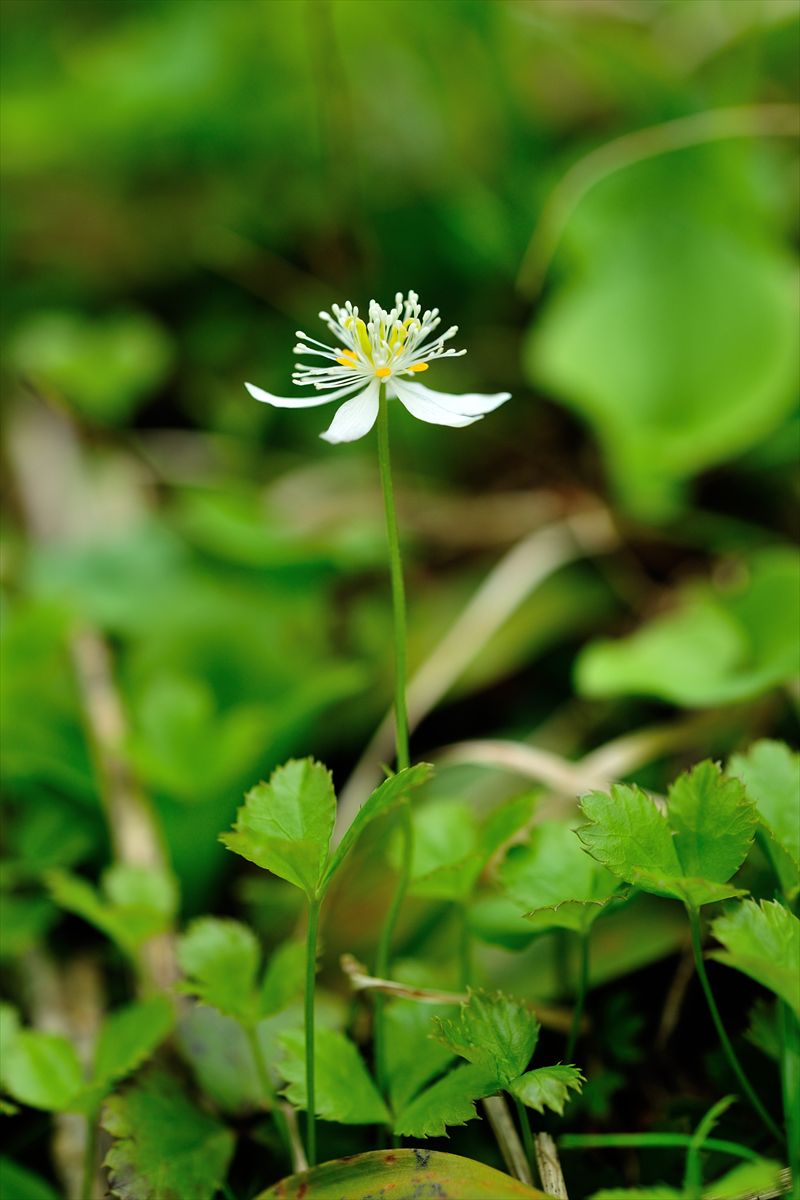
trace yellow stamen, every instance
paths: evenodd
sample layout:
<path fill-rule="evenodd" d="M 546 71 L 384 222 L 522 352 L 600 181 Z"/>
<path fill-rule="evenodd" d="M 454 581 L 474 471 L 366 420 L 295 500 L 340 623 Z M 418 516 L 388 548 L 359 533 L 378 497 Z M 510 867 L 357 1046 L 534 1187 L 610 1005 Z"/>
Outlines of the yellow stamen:
<path fill-rule="evenodd" d="M 375 373 L 377 377 L 383 379 L 388 378 L 391 374 L 391 368 L 383 366 L 383 367 L 377 368 Z"/>
<path fill-rule="evenodd" d="M 339 357 L 337 357 L 336 362 L 343 366 L 355 368 L 357 361 L 357 356 L 354 351 L 344 350 Z"/>
<path fill-rule="evenodd" d="M 408 370 L 414 373 L 419 373 L 423 372 L 427 370 L 430 364 L 423 362 L 409 365 Z"/>

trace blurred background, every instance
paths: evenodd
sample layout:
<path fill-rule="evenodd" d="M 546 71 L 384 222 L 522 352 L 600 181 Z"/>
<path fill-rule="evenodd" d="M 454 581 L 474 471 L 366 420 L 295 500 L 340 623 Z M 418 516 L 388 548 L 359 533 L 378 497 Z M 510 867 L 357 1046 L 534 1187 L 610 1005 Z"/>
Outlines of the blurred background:
<path fill-rule="evenodd" d="M 239 867 L 217 842 L 247 788 L 288 756 L 312 754 L 329 763 L 352 811 L 392 753 L 384 736 L 361 758 L 390 702 L 393 671 L 384 536 L 373 439 L 333 448 L 318 440 L 329 411 L 278 412 L 247 397 L 244 379 L 281 394 L 289 390 L 296 328 L 323 337 L 317 310 L 412 288 L 454 324 L 469 355 L 436 367 L 435 388 L 514 393 L 500 411 L 465 431 L 428 426 L 393 408 L 392 439 L 408 575 L 411 670 L 424 672 L 414 700 L 416 758 L 461 742 L 432 789 L 431 843 L 464 829 L 453 803 L 488 811 L 496 800 L 542 783 L 558 796 L 576 790 L 557 770 L 637 729 L 662 736 L 613 766 L 657 787 L 694 758 L 725 754 L 763 734 L 795 736 L 798 607 L 797 462 L 798 5 L 788 0 L 114 0 L 4 0 L 2 131 L 5 381 L 2 732 L 5 805 L 3 955 L 11 958 L 43 943 L 85 944 L 95 935 L 58 911 L 44 882 L 54 867 L 95 879 L 114 854 L 138 855 L 113 814 L 128 794 L 153 808 L 180 885 L 182 912 L 243 910 L 275 939 L 293 927 L 292 896 Z M 329 947 L 370 954 L 387 887 L 383 828 L 360 855 L 328 926 Z M 609 937 L 606 976 L 675 948 L 674 924 L 643 909 L 647 938 Z M 552 754 L 556 766 L 514 765 L 506 751 L 473 745 L 490 737 Z M 490 942 L 503 944 L 503 910 L 487 895 L 474 920 Z M 428 901 L 415 934 L 439 945 Z M 542 994 L 558 992 L 545 964 L 537 977 Z M 509 956 L 497 959 L 495 974 L 519 969 Z"/>

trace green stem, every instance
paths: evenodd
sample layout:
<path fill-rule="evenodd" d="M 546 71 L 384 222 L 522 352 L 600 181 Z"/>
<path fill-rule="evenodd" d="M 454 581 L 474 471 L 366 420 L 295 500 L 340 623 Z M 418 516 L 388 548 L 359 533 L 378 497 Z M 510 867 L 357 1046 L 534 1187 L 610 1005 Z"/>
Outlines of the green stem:
<path fill-rule="evenodd" d="M 778 1001 L 779 1025 L 781 1036 L 781 1074 L 784 1114 L 788 1146 L 789 1164 L 791 1176 L 791 1200 L 800 1200 L 800 1023 L 791 1008 L 782 1001 Z"/>
<path fill-rule="evenodd" d="M 457 914 L 460 925 L 459 950 L 459 988 L 464 991 L 470 984 L 472 980 L 472 941 L 469 920 L 469 911 L 466 903 L 457 903 Z"/>
<path fill-rule="evenodd" d="M 384 504 L 392 599 L 394 647 L 394 700 L 396 759 L 397 771 L 403 770 L 410 765 L 408 722 L 406 702 L 406 618 L 404 581 L 390 461 L 388 404 L 383 386 L 380 393 L 377 432 L 379 470 Z M 396 922 L 410 882 L 413 853 L 413 831 L 410 807 L 407 801 L 401 808 L 400 814 L 402 839 L 400 868 L 394 893 L 380 934 L 376 957 L 376 975 L 381 978 L 389 977 L 391 948 Z M 375 1057 L 378 1080 L 385 1093 L 386 1089 L 386 1038 L 383 996 L 377 994 L 375 1005 Z"/>
<path fill-rule="evenodd" d="M 584 931 L 580 935 L 580 949 L 579 972 L 573 1010 L 573 1016 L 567 1043 L 566 1054 L 566 1062 L 571 1064 L 579 1035 L 588 990 L 589 980 L 590 950 L 590 934 Z"/>
<path fill-rule="evenodd" d="M 81 1190 L 81 1200 L 92 1200 L 92 1187 L 94 1180 L 97 1151 L 98 1111 L 91 1111 L 87 1116 L 86 1139 L 84 1151 L 82 1183 Z"/>
<path fill-rule="evenodd" d="M 699 914 L 697 909 L 687 906 L 690 925 L 695 965 L 716 1030 L 724 1053 L 733 1072 L 736 1077 L 743 1092 L 753 1108 L 771 1134 L 780 1144 L 784 1141 L 780 1130 L 765 1108 L 752 1087 L 738 1059 L 725 1029 L 713 995 L 705 967 L 703 957 Z"/>
<path fill-rule="evenodd" d="M 320 899 L 315 899 L 309 902 L 306 955 L 305 1008 L 304 1016 L 305 1032 L 307 1120 L 306 1127 L 306 1151 L 309 1167 L 314 1167 L 316 1163 L 315 1075 L 315 996 L 317 941 L 320 905 Z"/>
<path fill-rule="evenodd" d="M 286 1119 L 272 1085 L 261 1045 L 258 1037 L 257 1028 L 252 1025 L 244 1025 L 245 1030 L 262 1093 L 262 1098 L 268 1106 L 283 1144 L 291 1161 L 292 1152 L 290 1135 Z"/>
<path fill-rule="evenodd" d="M 536 1161 L 535 1148 L 527 1109 L 521 1100 L 517 1096 L 513 1096 L 514 1101 L 522 1133 L 525 1153 L 534 1178 L 535 1178 L 538 1170 Z"/>
<path fill-rule="evenodd" d="M 575 1150 L 617 1148 L 645 1149 L 649 1148 L 690 1147 L 693 1141 L 693 1135 L 673 1133 L 654 1133 L 650 1134 L 618 1134 L 600 1135 L 564 1134 L 558 1140 L 559 1150 Z M 703 1142 L 704 1149 L 727 1154 L 748 1161 L 758 1162 L 760 1157 L 756 1152 L 740 1144 L 724 1140 L 709 1138 Z"/>

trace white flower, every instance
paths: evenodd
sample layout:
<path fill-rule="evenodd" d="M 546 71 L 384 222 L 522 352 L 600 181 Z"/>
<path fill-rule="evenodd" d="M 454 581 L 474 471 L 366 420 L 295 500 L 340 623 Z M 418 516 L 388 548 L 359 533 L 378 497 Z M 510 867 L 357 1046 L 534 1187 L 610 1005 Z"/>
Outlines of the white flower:
<path fill-rule="evenodd" d="M 246 382 L 246 388 L 254 398 L 277 407 L 296 408 L 312 407 L 349 397 L 337 410 L 330 426 L 321 436 L 330 443 L 351 442 L 369 433 L 378 415 L 380 386 L 385 384 L 387 397 L 398 399 L 413 416 L 430 423 L 458 427 L 469 425 L 510 398 L 510 393 L 453 395 L 432 390 L 413 380 L 436 359 L 460 356 L 467 352 L 444 347 L 457 331 L 456 325 L 431 339 L 432 332 L 441 324 L 437 309 L 421 312 L 417 294 L 411 290 L 406 298 L 397 292 L 393 309 L 387 311 L 371 300 L 366 323 L 350 302 L 319 314 L 340 344 L 331 347 L 299 331 L 295 353 L 327 360 L 329 365 L 309 366 L 297 363 L 292 383 L 313 388 L 313 393 L 291 397 L 276 396 Z"/>

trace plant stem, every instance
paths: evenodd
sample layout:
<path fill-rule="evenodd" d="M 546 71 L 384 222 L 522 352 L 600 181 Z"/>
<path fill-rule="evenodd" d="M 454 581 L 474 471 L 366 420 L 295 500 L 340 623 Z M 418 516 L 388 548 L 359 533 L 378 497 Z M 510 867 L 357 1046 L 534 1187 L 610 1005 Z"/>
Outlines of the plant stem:
<path fill-rule="evenodd" d="M 316 971 L 317 939 L 320 905 L 320 899 L 315 899 L 309 902 L 306 955 L 305 1010 L 306 1093 L 307 1113 L 306 1136 L 306 1151 L 309 1167 L 314 1167 L 316 1163 L 315 1077 L 315 993 Z"/>
<path fill-rule="evenodd" d="M 580 934 L 580 953 L 578 981 L 574 1001 L 573 1016 L 567 1043 L 566 1054 L 566 1062 L 571 1064 L 579 1035 L 589 982 L 590 946 L 590 935 L 587 931 Z"/>
<path fill-rule="evenodd" d="M 388 404 L 383 386 L 380 393 L 377 433 L 379 470 L 384 504 L 391 586 L 394 641 L 394 696 L 396 763 L 398 772 L 410 766 L 408 722 L 406 702 L 406 619 L 404 582 L 390 461 Z M 391 946 L 397 918 L 409 885 L 413 853 L 413 831 L 410 807 L 407 802 L 401 806 L 400 815 L 402 841 L 400 869 L 394 893 L 380 934 L 376 957 L 376 975 L 381 978 L 389 978 Z M 386 1045 L 383 995 L 375 998 L 375 1057 L 378 1080 L 382 1090 L 386 1092 Z"/>
<path fill-rule="evenodd" d="M 84 1149 L 83 1170 L 81 1193 L 81 1200 L 92 1200 L 92 1187 L 94 1180 L 95 1168 L 97 1153 L 98 1111 L 92 1111 L 87 1116 L 86 1140 Z"/>
<path fill-rule="evenodd" d="M 703 957 L 699 914 L 698 910 L 687 905 L 696 968 L 721 1045 L 730 1066 L 749 1102 L 771 1134 L 780 1144 L 784 1140 L 780 1130 L 763 1105 L 752 1087 L 738 1059 L 725 1029 L 713 995 L 705 967 Z"/>
<path fill-rule="evenodd" d="M 260 1042 L 258 1037 L 257 1028 L 249 1024 L 244 1026 L 262 1093 L 262 1097 L 268 1106 L 284 1146 L 291 1160 L 291 1141 L 285 1116 L 280 1107 L 280 1103 L 274 1092 Z"/>
<path fill-rule="evenodd" d="M 779 1001 L 778 1005 L 781 1048 L 781 1074 L 784 1114 L 788 1145 L 789 1165 L 791 1176 L 791 1200 L 800 1200 L 800 1023 L 792 1010 L 785 1002 Z"/>
<path fill-rule="evenodd" d="M 524 1146 L 527 1159 L 532 1172 L 536 1171 L 536 1159 L 534 1143 L 527 1110 L 522 1101 L 517 1096 L 513 1096 L 522 1133 Z"/>
<path fill-rule="evenodd" d="M 654 1133 L 650 1134 L 588 1134 L 564 1134 L 557 1140 L 560 1150 L 575 1150 L 617 1148 L 645 1149 L 650 1148 L 682 1147 L 689 1148 L 692 1144 L 693 1136 L 688 1134 L 670 1133 Z M 733 1156 L 748 1161 L 758 1162 L 760 1157 L 758 1153 L 740 1144 L 724 1140 L 709 1138 L 704 1141 L 704 1148 Z"/>

